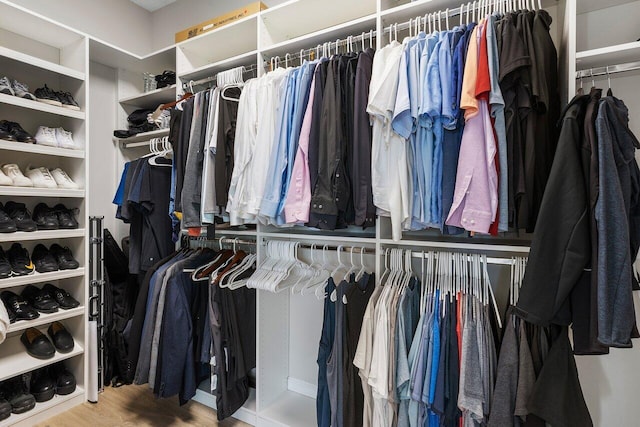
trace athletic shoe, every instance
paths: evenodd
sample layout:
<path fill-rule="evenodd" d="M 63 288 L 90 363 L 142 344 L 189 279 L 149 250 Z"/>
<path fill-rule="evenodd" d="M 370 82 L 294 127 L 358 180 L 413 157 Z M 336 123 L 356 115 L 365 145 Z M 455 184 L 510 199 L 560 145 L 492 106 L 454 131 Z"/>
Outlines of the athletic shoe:
<path fill-rule="evenodd" d="M 59 229 L 77 229 L 79 226 L 78 222 L 75 217 L 75 209 L 70 209 L 66 208 L 63 204 L 59 204 L 54 207 L 54 211 L 57 215 L 57 219 L 59 224 Z"/>
<path fill-rule="evenodd" d="M 50 252 L 55 258 L 58 264 L 60 270 L 65 270 L 76 269 L 79 267 L 79 263 L 73 256 L 71 250 L 67 247 L 62 247 L 58 244 L 53 244 L 50 248 Z"/>
<path fill-rule="evenodd" d="M 0 129 L 0 139 L 3 140 L 13 142 L 17 140 L 15 138 L 10 132 Z"/>
<path fill-rule="evenodd" d="M 0 202 L 0 233 L 12 233 L 18 230 L 15 221 L 11 219 L 11 217 L 4 211 L 4 206 Z"/>
<path fill-rule="evenodd" d="M 58 147 L 58 142 L 56 136 L 56 129 L 44 126 L 40 126 L 36 133 L 36 138 L 37 144 L 47 146 Z"/>
<path fill-rule="evenodd" d="M 33 187 L 33 182 L 23 174 L 18 165 L 14 164 L 6 164 L 2 166 L 2 170 L 12 181 L 12 186 L 25 187 Z"/>
<path fill-rule="evenodd" d="M 44 245 L 38 243 L 32 252 L 32 260 L 34 265 L 37 272 L 42 273 L 57 271 L 59 270 L 59 267 L 55 257 L 51 253 Z"/>
<path fill-rule="evenodd" d="M 28 251 L 22 247 L 22 245 L 18 243 L 14 243 L 11 247 L 7 253 L 8 258 L 12 268 L 12 274 L 15 276 L 23 276 L 33 274 L 35 270 L 35 267 L 31 259 L 30 259 Z"/>
<path fill-rule="evenodd" d="M 8 77 L 4 77 L 0 78 L 0 93 L 2 93 L 10 95 L 15 96 L 15 93 L 13 89 L 10 81 Z"/>
<path fill-rule="evenodd" d="M 36 100 L 35 96 L 29 92 L 29 89 L 27 85 L 18 81 L 14 79 L 12 85 L 15 95 L 15 96 L 31 100 Z"/>
<path fill-rule="evenodd" d="M 0 123 L 0 130 L 10 134 L 19 142 L 32 143 L 36 143 L 36 139 L 22 128 L 17 122 L 13 122 L 5 120 L 1 120 Z"/>
<path fill-rule="evenodd" d="M 66 189 L 78 189 L 79 187 L 67 174 L 65 171 L 60 168 L 56 168 L 50 171 L 50 172 L 58 187 Z"/>
<path fill-rule="evenodd" d="M 72 133 L 60 127 L 55 129 L 57 145 L 62 148 L 71 149 L 77 149 L 79 148 L 75 143 L 72 137 Z"/>
<path fill-rule="evenodd" d="M 59 228 L 59 224 L 57 212 L 53 209 L 49 207 L 46 203 L 40 203 L 35 207 L 33 215 L 33 219 L 36 223 L 39 230 L 54 230 Z"/>
<path fill-rule="evenodd" d="M 68 92 L 56 92 L 58 99 L 62 102 L 62 106 L 66 108 L 78 111 L 80 111 L 80 109 L 79 105 L 75 100 L 72 95 Z"/>
<path fill-rule="evenodd" d="M 0 279 L 5 279 L 11 277 L 12 273 L 12 270 L 11 265 L 4 250 L 0 247 Z"/>
<path fill-rule="evenodd" d="M 31 169 L 29 165 L 25 171 L 26 176 L 33 182 L 33 186 L 39 188 L 58 188 L 58 186 L 50 171 L 44 167 L 32 168 Z"/>
<path fill-rule="evenodd" d="M 5 204 L 5 211 L 9 216 L 15 223 L 18 231 L 32 232 L 37 230 L 37 226 L 36 222 L 32 220 L 31 215 L 29 211 L 23 203 L 18 203 L 10 201 Z"/>
<path fill-rule="evenodd" d="M 13 186 L 13 180 L 6 175 L 2 170 L 0 167 L 0 185 L 5 186 Z"/>
<path fill-rule="evenodd" d="M 58 97 L 55 91 L 52 90 L 45 84 L 43 88 L 39 88 L 34 91 L 37 101 L 45 103 L 56 106 L 62 106 L 62 103 Z"/>

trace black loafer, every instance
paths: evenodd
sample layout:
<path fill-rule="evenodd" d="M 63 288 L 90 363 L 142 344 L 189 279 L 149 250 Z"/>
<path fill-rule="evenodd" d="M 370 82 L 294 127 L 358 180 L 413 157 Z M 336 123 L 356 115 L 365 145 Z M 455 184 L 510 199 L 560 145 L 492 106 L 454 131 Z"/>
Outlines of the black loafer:
<path fill-rule="evenodd" d="M 21 341 L 25 347 L 28 354 L 39 359 L 49 359 L 55 356 L 55 350 L 54 346 L 49 339 L 36 328 L 27 328 L 21 336 Z"/>
<path fill-rule="evenodd" d="M 39 313 L 22 297 L 10 291 L 3 291 L 0 295 L 0 297 L 8 311 L 12 311 L 16 320 L 32 320 L 39 317 Z"/>
<path fill-rule="evenodd" d="M 39 273 L 45 273 L 57 271 L 59 270 L 59 267 L 55 257 L 51 253 L 44 245 L 38 243 L 33 250 L 31 256 L 35 269 Z"/>
<path fill-rule="evenodd" d="M 77 229 L 79 226 L 78 222 L 75 217 L 74 212 L 76 210 L 67 208 L 62 204 L 57 204 L 53 209 L 57 215 L 57 219 L 59 224 L 59 229 Z"/>
<path fill-rule="evenodd" d="M 56 349 L 61 353 L 68 353 L 72 351 L 74 347 L 74 340 L 70 333 L 66 329 L 62 323 L 56 321 L 49 326 L 47 332 Z"/>
<path fill-rule="evenodd" d="M 38 230 L 54 230 L 59 228 L 58 216 L 57 216 L 56 212 L 45 203 L 39 203 L 35 208 L 33 212 L 33 219 L 37 225 Z"/>
<path fill-rule="evenodd" d="M 44 402 L 53 398 L 56 391 L 56 383 L 49 373 L 48 367 L 45 367 L 32 372 L 30 386 L 30 391 L 37 402 Z"/>
<path fill-rule="evenodd" d="M 9 318 L 10 324 L 12 324 L 16 322 L 16 315 L 13 310 L 10 309 L 5 306 Z"/>
<path fill-rule="evenodd" d="M 48 314 L 57 312 L 59 307 L 52 294 L 52 293 L 44 289 L 39 289 L 32 285 L 28 285 L 21 294 L 23 298 L 29 302 L 29 304 L 39 312 Z"/>
<path fill-rule="evenodd" d="M 56 393 L 59 395 L 66 395 L 70 394 L 74 392 L 76 388 L 76 380 L 73 374 L 64 366 L 63 362 L 59 362 L 50 366 L 50 375 L 55 379 L 56 385 Z"/>
<path fill-rule="evenodd" d="M 15 137 L 10 133 L 4 130 L 0 129 L 0 139 L 2 140 L 9 141 L 13 142 L 16 141 Z"/>
<path fill-rule="evenodd" d="M 81 304 L 75 299 L 65 290 L 57 287 L 51 284 L 45 284 L 42 290 L 46 290 L 51 293 L 58 304 L 61 308 L 66 310 L 78 307 Z"/>
<path fill-rule="evenodd" d="M 70 249 L 66 247 L 64 248 L 57 244 L 53 244 L 50 248 L 50 252 L 55 258 L 58 264 L 60 270 L 66 270 L 75 269 L 79 268 L 79 262 L 74 258 Z"/>
<path fill-rule="evenodd" d="M 25 374 L 10 379 L 1 384 L 2 393 L 10 405 L 11 407 L 11 411 L 15 414 L 19 414 L 27 412 L 33 409 L 36 403 L 35 399 L 32 395 L 28 393 L 28 387 Z"/>

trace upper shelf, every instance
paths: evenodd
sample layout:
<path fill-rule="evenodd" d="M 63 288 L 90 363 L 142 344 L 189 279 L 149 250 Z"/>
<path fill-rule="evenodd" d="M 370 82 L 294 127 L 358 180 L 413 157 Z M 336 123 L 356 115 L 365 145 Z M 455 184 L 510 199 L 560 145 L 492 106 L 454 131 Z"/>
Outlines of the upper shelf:
<path fill-rule="evenodd" d="M 31 110 L 41 111 L 46 113 L 83 120 L 85 119 L 85 112 L 73 110 L 66 108 L 52 105 L 15 96 L 0 93 L 0 103 L 11 105 Z"/>
<path fill-rule="evenodd" d="M 175 100 L 175 94 L 176 84 L 151 91 L 136 95 L 124 98 L 119 101 L 120 104 L 129 105 L 139 108 L 155 109 L 161 104 L 169 103 Z"/>
<path fill-rule="evenodd" d="M 255 50 L 243 54 L 199 67 L 187 72 L 183 73 L 177 76 L 182 82 L 186 83 L 190 80 L 198 80 L 207 77 L 216 75 L 218 72 L 227 70 L 241 66 L 247 66 L 256 63 L 257 57 L 257 51 Z"/>
<path fill-rule="evenodd" d="M 113 140 L 115 142 L 119 142 L 125 146 L 130 146 L 134 143 L 147 143 L 141 145 L 148 145 L 150 139 L 169 135 L 169 129 L 168 128 L 164 129 L 160 129 L 148 132 L 139 133 L 134 136 L 127 138 L 120 139 L 114 137 Z"/>
<path fill-rule="evenodd" d="M 577 13 L 581 14 L 603 9 L 609 8 L 632 2 L 638 0 L 580 0 L 576 1 Z"/>
<path fill-rule="evenodd" d="M 576 55 L 577 69 L 580 70 L 611 65 L 616 65 L 640 60 L 640 42 L 627 43 L 579 52 Z"/>
<path fill-rule="evenodd" d="M 58 157 L 79 158 L 81 159 L 85 157 L 85 150 L 75 150 L 41 145 L 0 140 L 0 151 L 12 151 L 39 154 Z"/>
<path fill-rule="evenodd" d="M 10 49 L 6 47 L 0 46 L 0 58 L 4 59 L 4 58 L 36 67 L 59 75 L 73 78 L 81 81 L 85 80 L 85 73 L 53 62 L 47 61 L 37 57 L 29 55 Z"/>

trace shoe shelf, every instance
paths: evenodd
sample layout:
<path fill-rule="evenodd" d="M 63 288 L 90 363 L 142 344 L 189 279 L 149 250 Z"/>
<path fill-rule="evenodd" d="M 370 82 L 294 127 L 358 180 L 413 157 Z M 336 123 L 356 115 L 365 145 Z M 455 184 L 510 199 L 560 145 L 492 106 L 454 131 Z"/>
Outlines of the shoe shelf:
<path fill-rule="evenodd" d="M 41 367 L 48 366 L 60 361 L 66 360 L 84 353 L 84 348 L 76 340 L 73 350 L 68 353 L 61 353 L 57 351 L 53 357 L 48 359 L 38 359 L 29 355 L 26 350 L 20 339 L 21 335 L 17 334 L 8 338 L 0 345 L 0 381 L 6 380 L 15 376 L 41 368 Z"/>
<path fill-rule="evenodd" d="M 0 57 L 6 58 L 48 71 L 63 76 L 69 77 L 83 81 L 85 80 L 85 73 L 73 69 L 53 62 L 48 61 L 20 52 L 1 46 L 0 47 Z"/>
<path fill-rule="evenodd" d="M 86 233 L 86 229 L 72 229 L 70 230 L 45 230 L 30 232 L 0 233 L 0 243 L 9 242 L 34 241 L 50 240 L 54 239 L 77 238 L 84 237 Z"/>
<path fill-rule="evenodd" d="M 60 157 L 79 158 L 81 159 L 85 157 L 85 150 L 75 150 L 34 144 L 11 141 L 0 140 L 0 151 L 12 151 L 53 156 Z"/>
<path fill-rule="evenodd" d="M 21 98 L 7 94 L 0 94 L 0 103 L 19 107 L 30 110 L 39 111 L 56 115 L 68 117 L 83 120 L 85 119 L 85 111 L 78 111 L 28 99 Z"/>
<path fill-rule="evenodd" d="M 32 327 L 37 327 L 55 322 L 80 316 L 84 314 L 85 308 L 83 305 L 75 308 L 66 310 L 60 309 L 55 313 L 48 314 L 40 313 L 40 316 L 36 319 L 27 321 L 25 320 L 17 321 L 9 326 L 7 333 L 20 331 Z"/>
<path fill-rule="evenodd" d="M 24 422 L 29 422 L 30 425 L 33 425 L 31 418 L 60 405 L 70 402 L 70 407 L 75 406 L 76 402 L 71 402 L 78 399 L 80 403 L 84 402 L 84 389 L 80 387 L 76 387 L 76 390 L 71 394 L 62 396 L 57 394 L 51 399 L 49 401 L 36 403 L 35 408 L 22 414 L 13 414 L 8 418 L 0 422 L 0 427 L 15 425 Z"/>
<path fill-rule="evenodd" d="M 55 198 L 85 198 L 85 189 L 80 189 L 73 190 L 69 189 L 54 189 L 44 188 L 24 187 L 2 186 L 0 189 L 0 196 L 46 197 Z"/>
<path fill-rule="evenodd" d="M 154 109 L 158 107 L 159 105 L 172 102 L 176 99 L 176 84 L 137 95 L 124 98 L 119 101 L 120 104 L 134 106 L 140 108 L 147 108 Z"/>
<path fill-rule="evenodd" d="M 49 282 L 64 279 L 84 276 L 85 272 L 84 266 L 73 270 L 63 270 L 47 273 L 38 273 L 36 272 L 30 275 L 13 277 L 5 279 L 0 279 L 0 289 L 4 289 L 23 285 Z M 0 363 L 2 363 L 2 357 L 0 354 Z"/>
<path fill-rule="evenodd" d="M 148 132 L 139 133 L 134 136 L 127 138 L 113 138 L 114 142 L 118 142 L 122 144 L 124 148 L 131 147 L 148 145 L 150 139 L 153 138 L 167 136 L 169 135 L 169 128 L 164 129 L 160 129 Z M 138 145 L 132 146 L 135 143 L 143 143 Z"/>

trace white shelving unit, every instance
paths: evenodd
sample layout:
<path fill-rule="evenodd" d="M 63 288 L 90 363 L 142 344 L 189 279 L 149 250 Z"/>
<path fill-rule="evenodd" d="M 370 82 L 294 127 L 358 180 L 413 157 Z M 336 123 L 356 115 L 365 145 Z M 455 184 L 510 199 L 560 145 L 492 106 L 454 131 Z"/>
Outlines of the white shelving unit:
<path fill-rule="evenodd" d="M 114 141 L 126 145 L 137 143 L 145 143 L 148 145 L 149 140 L 153 138 L 161 137 L 169 135 L 169 129 L 160 129 L 152 131 L 140 133 L 128 138 L 113 138 Z"/>
<path fill-rule="evenodd" d="M 45 283 L 58 280 L 80 277 L 85 276 L 85 269 L 82 267 L 74 270 L 64 270 L 47 273 L 38 273 L 36 272 L 30 275 L 13 277 L 5 279 L 0 279 L 0 289 L 7 289 L 23 285 Z"/>
<path fill-rule="evenodd" d="M 29 321 L 22 320 L 10 325 L 8 331 L 9 333 L 21 331 L 33 327 L 37 327 L 50 324 L 56 321 L 60 321 L 84 315 L 85 309 L 83 305 L 76 308 L 67 310 L 58 309 L 58 312 L 49 314 L 41 313 L 39 317 L 36 319 Z"/>
<path fill-rule="evenodd" d="M 78 111 L 41 102 L 0 93 L 0 103 L 31 110 L 39 111 L 55 115 L 84 120 L 86 114 L 82 111 Z"/>
<path fill-rule="evenodd" d="M 130 105 L 139 108 L 155 108 L 161 104 L 172 102 L 175 97 L 176 84 L 169 86 L 151 91 L 121 99 L 119 100 L 120 104 Z"/>
<path fill-rule="evenodd" d="M 86 235 L 86 229 L 72 229 L 70 230 L 43 230 L 32 232 L 26 232 L 4 233 L 0 234 L 0 243 L 9 242 L 36 241 L 41 241 L 58 239 L 81 238 Z"/>
<path fill-rule="evenodd" d="M 11 141 L 0 140 L 0 150 L 5 151 L 12 151 L 25 153 L 40 154 L 48 156 L 76 158 L 81 159 L 85 157 L 85 150 L 80 150 L 66 149 L 35 144 L 31 144 Z"/>
<path fill-rule="evenodd" d="M 640 41 L 633 42 L 582 51 L 576 53 L 576 61 L 579 69 L 586 69 L 605 66 L 613 64 L 621 64 L 631 62 L 635 62 L 640 60 Z"/>
<path fill-rule="evenodd" d="M 39 421 L 47 419 L 52 411 L 64 411 L 84 402 L 85 400 L 85 390 L 81 387 L 77 387 L 73 393 L 64 396 L 56 395 L 50 400 L 46 402 L 36 403 L 35 409 L 22 414 L 13 414 L 7 419 L 0 423 L 0 427 L 11 426 L 30 426 Z"/>
<path fill-rule="evenodd" d="M 30 197 L 64 198 L 85 198 L 85 190 L 81 189 L 72 190 L 68 189 L 51 189 L 45 188 L 23 187 L 10 187 L 0 187 L 0 196 Z"/>

